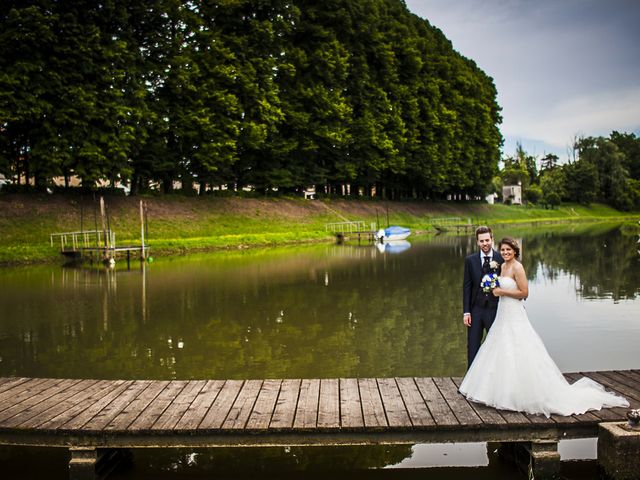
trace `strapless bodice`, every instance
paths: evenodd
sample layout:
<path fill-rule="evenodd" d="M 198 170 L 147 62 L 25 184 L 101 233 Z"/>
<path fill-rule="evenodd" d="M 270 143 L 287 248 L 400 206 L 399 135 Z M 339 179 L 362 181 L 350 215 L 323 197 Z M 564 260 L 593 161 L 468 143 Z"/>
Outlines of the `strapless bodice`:
<path fill-rule="evenodd" d="M 500 287 L 506 290 L 513 290 L 517 289 L 517 285 L 515 280 L 513 278 L 505 276 L 500 276 L 499 279 Z"/>

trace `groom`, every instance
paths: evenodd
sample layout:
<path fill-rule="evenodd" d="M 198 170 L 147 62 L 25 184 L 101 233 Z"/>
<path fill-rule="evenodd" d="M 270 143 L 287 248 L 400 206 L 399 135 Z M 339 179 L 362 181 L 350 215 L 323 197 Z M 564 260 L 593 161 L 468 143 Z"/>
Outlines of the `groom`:
<path fill-rule="evenodd" d="M 481 226 L 476 229 L 475 235 L 479 251 L 470 255 L 465 258 L 463 288 L 463 322 L 468 328 L 467 343 L 468 365 L 471 365 L 480 347 L 484 330 L 488 332 L 492 325 L 496 315 L 498 303 L 498 298 L 491 293 L 484 293 L 480 285 L 484 275 L 488 273 L 500 274 L 500 265 L 504 262 L 499 253 L 493 250 L 493 239 L 492 230 L 486 226 Z M 493 266 L 498 268 L 491 268 L 493 261 Z"/>

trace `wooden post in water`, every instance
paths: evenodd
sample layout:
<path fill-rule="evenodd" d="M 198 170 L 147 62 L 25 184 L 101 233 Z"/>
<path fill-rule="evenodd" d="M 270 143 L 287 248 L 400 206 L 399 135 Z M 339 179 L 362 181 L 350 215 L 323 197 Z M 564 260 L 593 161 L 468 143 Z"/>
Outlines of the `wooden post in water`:
<path fill-rule="evenodd" d="M 100 200 L 100 205 L 101 219 L 103 235 L 104 243 L 104 247 L 103 260 L 107 260 L 107 254 L 108 242 L 106 229 L 105 210 L 104 198 L 101 195 Z"/>
<path fill-rule="evenodd" d="M 145 233 L 144 228 L 145 224 L 144 219 L 144 209 L 143 202 L 144 201 L 140 200 L 140 209 L 141 231 L 141 258 L 140 256 L 141 261 L 145 261 Z"/>

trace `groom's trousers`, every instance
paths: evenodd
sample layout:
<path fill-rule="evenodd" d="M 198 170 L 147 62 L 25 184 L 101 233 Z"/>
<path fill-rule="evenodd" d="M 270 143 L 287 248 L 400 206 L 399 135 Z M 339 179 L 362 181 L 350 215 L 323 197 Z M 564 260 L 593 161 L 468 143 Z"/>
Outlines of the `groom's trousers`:
<path fill-rule="evenodd" d="M 468 367 L 470 367 L 481 345 L 484 331 L 488 332 L 491 327 L 496 316 L 497 308 L 497 303 L 492 305 L 490 304 L 486 306 L 473 306 L 471 310 L 471 325 L 468 329 L 467 347 L 468 359 Z"/>

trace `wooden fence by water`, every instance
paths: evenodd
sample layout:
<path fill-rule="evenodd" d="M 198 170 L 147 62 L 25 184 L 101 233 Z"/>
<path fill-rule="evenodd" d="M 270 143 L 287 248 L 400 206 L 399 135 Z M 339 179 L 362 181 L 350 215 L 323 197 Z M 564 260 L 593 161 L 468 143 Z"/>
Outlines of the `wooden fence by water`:
<path fill-rule="evenodd" d="M 478 226 L 472 222 L 470 218 L 464 219 L 457 217 L 439 217 L 437 218 L 433 218 L 429 221 L 432 227 L 439 232 L 454 231 L 457 233 L 473 233 Z"/>
<path fill-rule="evenodd" d="M 363 237 L 369 241 L 375 241 L 375 236 L 377 231 L 376 222 L 372 222 L 367 228 L 365 221 L 346 221 L 342 222 L 336 222 L 325 224 L 325 231 L 331 232 L 339 242 L 341 242 L 351 237 L 357 237 L 359 242 Z"/>
<path fill-rule="evenodd" d="M 531 455 L 542 465 L 549 460 L 560 462 L 556 444 L 560 439 L 597 437 L 599 422 L 624 421 L 627 409 L 613 408 L 565 417 L 554 415 L 549 417 L 499 410 L 468 401 L 456 391 L 461 378 L 376 378 L 158 381 L 154 380 L 95 380 L 0 377 L 0 444 L 67 447 L 71 449 L 70 478 L 80 478 L 95 467 L 100 449 L 162 447 L 276 446 L 393 444 L 445 442 L 529 442 Z M 574 381 L 585 375 L 627 398 L 634 409 L 640 407 L 640 370 L 567 374 L 569 380 Z"/>

